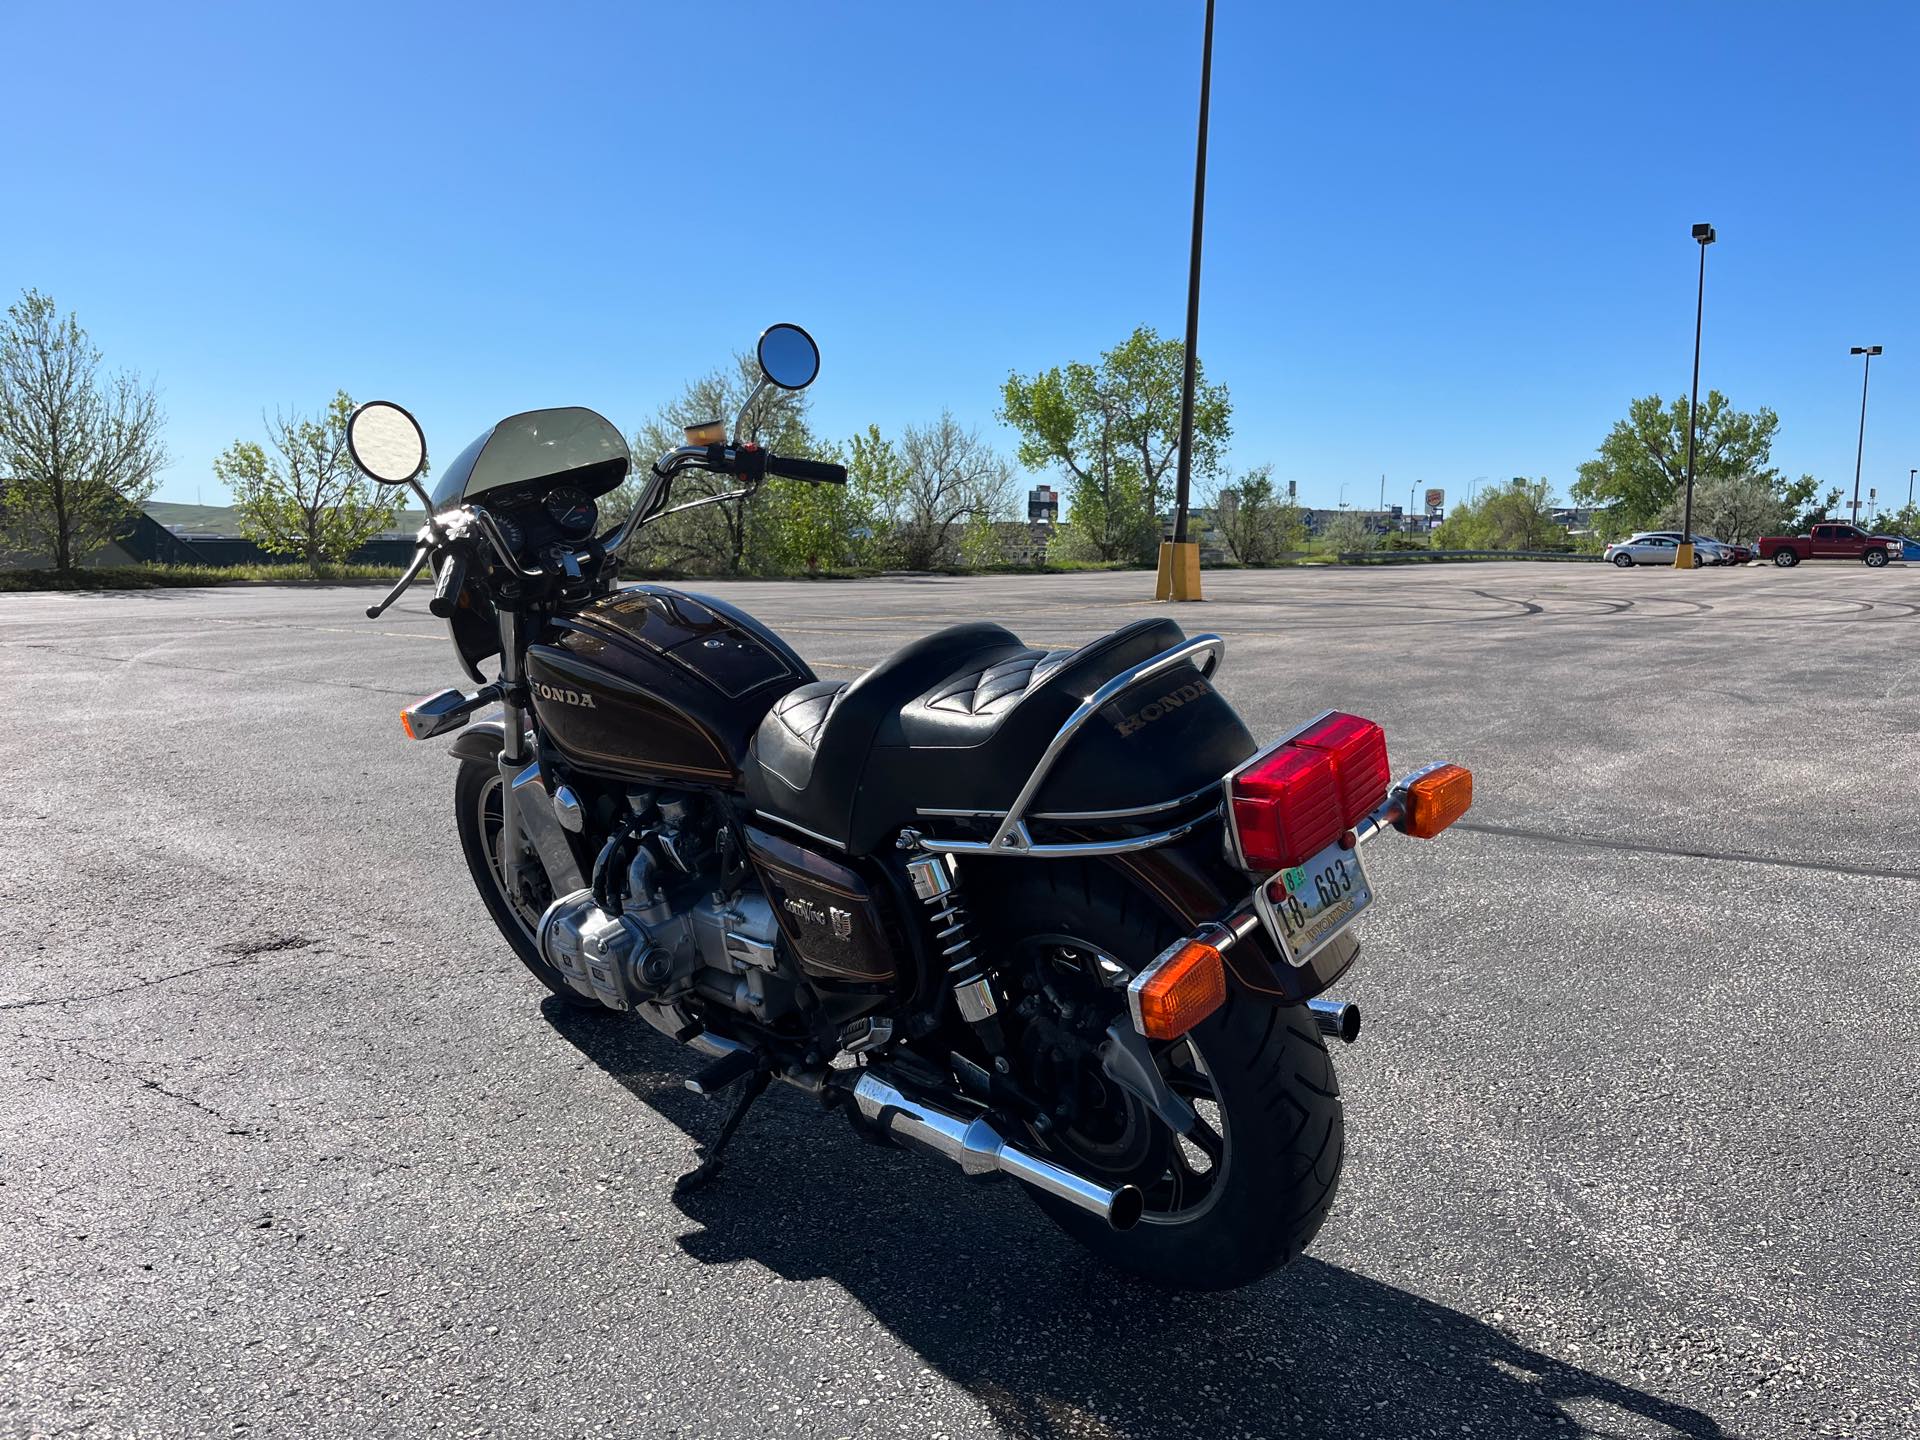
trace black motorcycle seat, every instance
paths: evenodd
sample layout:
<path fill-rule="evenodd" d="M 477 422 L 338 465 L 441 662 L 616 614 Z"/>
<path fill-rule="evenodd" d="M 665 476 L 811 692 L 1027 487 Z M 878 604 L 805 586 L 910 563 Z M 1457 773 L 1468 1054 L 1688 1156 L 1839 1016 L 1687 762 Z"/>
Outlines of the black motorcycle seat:
<path fill-rule="evenodd" d="M 1042 752 L 1074 709 L 1114 675 L 1183 641 L 1181 629 L 1169 619 L 1138 621 L 1073 651 L 1029 648 L 999 625 L 979 622 L 954 626 L 910 644 L 853 683 L 824 681 L 799 686 L 778 700 L 758 728 L 746 774 L 747 793 L 756 807 L 859 854 L 885 843 L 922 808 L 1006 810 Z M 1195 728 L 1197 741 L 1184 749 L 1214 777 L 1235 764 L 1252 744 L 1229 707 L 1202 681 L 1199 690 L 1214 702 L 1213 725 Z M 1119 774 L 1107 763 L 1068 788 L 1099 792 L 1090 808 L 1119 808 L 1160 776 Z M 1199 679 L 1194 673 L 1169 681 L 1174 687 Z"/>
<path fill-rule="evenodd" d="M 756 806 L 842 845 L 846 840 L 852 800 L 880 725 L 910 699 L 969 663 L 1022 651 L 1018 639 L 999 625 L 975 622 L 945 629 L 908 644 L 854 682 L 824 681 L 801 685 L 777 700 L 757 729 L 746 774 L 747 791 Z"/>

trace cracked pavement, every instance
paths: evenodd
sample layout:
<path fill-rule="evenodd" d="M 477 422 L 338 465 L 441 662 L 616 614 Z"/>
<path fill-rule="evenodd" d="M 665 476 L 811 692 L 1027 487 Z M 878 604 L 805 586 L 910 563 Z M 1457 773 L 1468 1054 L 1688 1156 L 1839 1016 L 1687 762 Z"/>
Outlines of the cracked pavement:
<path fill-rule="evenodd" d="M 489 929 L 453 840 L 445 747 L 402 740 L 396 705 L 459 678 L 422 590 L 370 623 L 365 589 L 299 587 L 0 597 L 0 673 L 11 719 L 0 830 L 0 1435 L 1353 1436 L 1886 1436 L 1920 1431 L 1920 1179 L 1920 861 L 1913 785 L 1920 574 L 1853 567 L 1676 572 L 1522 565 L 1217 575 L 1180 622 L 1228 637 L 1221 687 L 1262 735 L 1334 706 L 1381 720 L 1397 767 L 1450 757 L 1476 770 L 1474 815 L 1440 842 L 1377 845 L 1362 961 L 1340 990 L 1368 1015 L 1361 1043 L 1338 1052 L 1350 1143 L 1340 1200 L 1307 1261 L 1232 1296 L 1164 1296 L 1100 1270 L 1008 1186 L 970 1186 L 936 1161 L 870 1148 L 798 1096 L 778 1092 L 753 1113 L 718 1184 L 681 1200 L 670 1193 L 718 1112 L 678 1086 L 693 1059 L 633 1026 L 554 1010 Z M 708 585 L 778 627 L 825 676 L 852 676 L 906 639 L 962 617 L 999 618 L 1034 644 L 1071 645 L 1145 613 L 1150 576 L 1086 576 Z"/>

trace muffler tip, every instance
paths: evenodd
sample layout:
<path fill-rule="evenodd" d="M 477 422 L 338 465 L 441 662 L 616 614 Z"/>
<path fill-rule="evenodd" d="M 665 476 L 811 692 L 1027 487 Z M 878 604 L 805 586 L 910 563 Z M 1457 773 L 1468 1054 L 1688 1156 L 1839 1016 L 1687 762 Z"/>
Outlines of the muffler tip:
<path fill-rule="evenodd" d="M 1352 1044 L 1359 1038 L 1361 1030 L 1361 1010 L 1359 1005 L 1349 1002 L 1342 1009 L 1339 1019 L 1338 1037 L 1343 1044 Z"/>
<path fill-rule="evenodd" d="M 1322 1035 L 1337 1039 L 1344 1044 L 1352 1044 L 1359 1038 L 1361 1027 L 1361 1009 L 1353 1002 L 1316 998 L 1308 1001 L 1308 1007 Z"/>
<path fill-rule="evenodd" d="M 1138 1224 L 1144 1214 L 1144 1197 L 1142 1191 L 1129 1183 L 1115 1190 L 1113 1200 L 1108 1212 L 1109 1225 L 1116 1231 L 1128 1231 Z"/>

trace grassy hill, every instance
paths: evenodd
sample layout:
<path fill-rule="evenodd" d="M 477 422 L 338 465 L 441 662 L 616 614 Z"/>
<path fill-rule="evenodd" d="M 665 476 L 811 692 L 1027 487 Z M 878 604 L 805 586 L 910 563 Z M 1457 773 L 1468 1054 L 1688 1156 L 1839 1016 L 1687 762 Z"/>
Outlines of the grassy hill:
<path fill-rule="evenodd" d="M 189 538 L 195 535 L 234 536 L 240 533 L 237 517 L 233 507 L 188 504 L 177 502 L 148 501 L 144 508 L 156 522 Z M 402 510 L 391 529 L 412 533 L 424 523 L 424 514 L 418 510 Z"/>

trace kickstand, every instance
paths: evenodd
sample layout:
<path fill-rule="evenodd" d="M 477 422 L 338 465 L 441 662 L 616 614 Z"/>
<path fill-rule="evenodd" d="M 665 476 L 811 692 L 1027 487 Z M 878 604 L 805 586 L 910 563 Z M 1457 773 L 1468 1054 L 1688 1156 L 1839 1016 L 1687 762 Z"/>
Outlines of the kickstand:
<path fill-rule="evenodd" d="M 771 1070 L 761 1065 L 737 1084 L 731 1106 L 714 1138 L 704 1147 L 702 1163 L 676 1180 L 673 1194 L 680 1196 L 692 1193 L 704 1187 L 713 1180 L 722 1167 L 723 1154 L 754 1102 L 766 1091 L 771 1079 Z"/>

